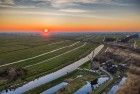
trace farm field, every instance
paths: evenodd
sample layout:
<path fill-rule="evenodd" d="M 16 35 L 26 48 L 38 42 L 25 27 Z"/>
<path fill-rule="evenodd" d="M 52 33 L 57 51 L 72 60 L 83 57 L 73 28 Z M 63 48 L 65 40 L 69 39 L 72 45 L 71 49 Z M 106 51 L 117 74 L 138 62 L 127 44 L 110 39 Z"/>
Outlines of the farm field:
<path fill-rule="evenodd" d="M 0 49 L 0 53 L 5 53 L 14 51 L 21 50 L 27 48 L 27 49 L 30 48 L 39 46 L 44 44 L 48 44 L 52 42 L 58 42 L 62 40 L 56 39 L 48 38 L 50 39 L 46 38 L 48 39 L 42 37 L 38 37 L 28 36 L 11 36 L 3 37 L 1 34 L 0 39 L 0 45 L 1 43 Z"/>
<path fill-rule="evenodd" d="M 69 40 L 58 38 L 50 38 L 46 39 L 44 38 L 40 38 L 36 37 L 31 39 L 27 37 L 26 38 L 22 37 L 18 38 L 12 38 L 14 37 L 6 39 L 3 38 L 1 39 L 6 41 L 0 41 L 0 42 L 4 45 L 0 46 L 1 49 L 0 54 L 0 70 L 1 72 L 9 69 L 10 68 L 22 68 L 26 70 L 27 72 L 28 73 L 20 78 L 19 78 L 14 81 L 9 81 L 7 78 L 0 81 L 0 88 L 1 90 L 10 85 L 14 86 L 15 87 L 19 85 L 20 83 L 21 85 L 25 82 L 27 82 L 35 79 L 39 77 L 47 74 L 62 68 L 85 56 L 91 52 L 97 45 L 94 45 L 89 43 L 71 40 Z M 24 45 L 25 47 L 25 48 L 23 47 Z"/>
<path fill-rule="evenodd" d="M 11 66 L 18 67 L 22 67 L 20 66 L 25 67 L 26 67 L 31 64 L 34 64 L 41 61 L 48 59 L 52 57 L 60 54 L 71 49 L 81 45 L 83 43 L 77 42 L 71 44 L 67 44 L 67 46 L 61 47 L 60 48 L 49 51 L 47 51 L 41 54 L 28 58 L 14 62 L 2 65 L 1 67 L 6 68 Z M 59 43 L 58 45 L 60 45 Z"/>
<path fill-rule="evenodd" d="M 91 49 L 91 45 L 84 45 L 86 46 L 82 46 L 67 53 L 57 57 L 49 61 L 47 61 L 38 65 L 35 65 L 27 68 L 28 70 L 30 69 L 31 71 L 29 72 L 30 76 L 32 76 L 37 75 L 41 73 L 45 72 L 49 71 L 48 72 L 52 70 L 52 71 L 57 69 L 60 68 L 61 68 L 69 64 L 70 64 L 86 55 L 88 53 L 84 53 L 87 52 L 89 53 Z M 37 69 L 39 70 L 36 70 Z"/>
<path fill-rule="evenodd" d="M 74 42 L 68 41 L 70 42 L 66 41 L 68 42 L 61 41 L 63 42 L 56 42 L 52 44 L 48 45 L 50 44 L 47 44 L 35 47 L 29 47 L 31 48 L 16 51 L 8 52 L 9 53 L 4 53 L 0 54 L 0 56 L 1 60 L 0 58 L 1 64 L 0 65 L 4 64 L 9 63 L 23 59 L 35 56 L 43 53 L 44 52 L 51 51 L 51 50 L 59 48 L 70 44 Z"/>

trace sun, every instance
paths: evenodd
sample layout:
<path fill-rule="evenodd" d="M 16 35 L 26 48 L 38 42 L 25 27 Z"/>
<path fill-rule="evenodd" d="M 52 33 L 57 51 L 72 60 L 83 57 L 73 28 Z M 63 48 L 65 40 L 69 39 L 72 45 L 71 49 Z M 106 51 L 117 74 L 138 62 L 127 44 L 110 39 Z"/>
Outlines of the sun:
<path fill-rule="evenodd" d="M 44 29 L 44 32 L 47 33 L 50 31 L 48 29 Z"/>
<path fill-rule="evenodd" d="M 42 33 L 41 32 L 42 36 L 47 37 L 49 36 L 49 30 L 48 29 L 44 29 Z"/>

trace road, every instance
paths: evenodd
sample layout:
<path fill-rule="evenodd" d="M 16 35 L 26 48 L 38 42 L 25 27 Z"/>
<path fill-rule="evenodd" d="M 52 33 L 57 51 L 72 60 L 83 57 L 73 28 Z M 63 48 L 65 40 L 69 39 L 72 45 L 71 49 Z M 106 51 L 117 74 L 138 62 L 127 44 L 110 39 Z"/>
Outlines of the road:
<path fill-rule="evenodd" d="M 135 39 L 134 42 L 133 46 L 136 50 L 137 46 L 137 43 Z"/>
<path fill-rule="evenodd" d="M 44 55 L 49 54 L 62 49 L 73 46 L 79 43 L 81 41 L 77 41 L 79 42 L 76 42 L 70 45 L 59 48 L 45 53 L 38 55 L 37 55 L 33 57 L 28 58 L 17 61 L 11 63 L 5 64 L 0 66 L 0 68 L 6 66 L 19 63 L 25 61 L 37 58 L 38 57 L 40 57 Z M 58 43 L 58 42 L 57 41 L 57 43 Z M 59 43 L 60 43 L 60 42 L 59 41 Z M 53 44 L 54 44 L 54 43 L 53 42 Z M 50 45 L 51 45 L 51 44 L 50 43 Z"/>
<path fill-rule="evenodd" d="M 90 54 L 83 58 L 65 67 L 55 72 L 51 73 L 47 75 L 34 80 L 35 81 L 31 81 L 24 85 L 15 89 L 16 90 L 6 92 L 5 90 L 0 93 L 2 94 L 20 94 L 30 90 L 39 86 L 47 83 L 59 78 L 64 76 L 71 72 L 72 72 L 78 68 L 80 66 L 90 60 L 89 57 L 92 57 L 93 53 L 93 50 Z M 96 55 L 101 51 L 104 46 L 105 45 L 101 45 L 97 47 L 94 51 L 94 52 Z M 94 56 L 95 58 L 95 55 Z"/>
<path fill-rule="evenodd" d="M 100 66 L 100 70 L 106 73 L 110 78 L 110 80 L 114 80 L 113 79 L 112 75 L 101 67 Z"/>
<path fill-rule="evenodd" d="M 96 71 L 90 69 L 82 68 L 78 68 L 78 70 L 91 72 L 95 73 Z"/>

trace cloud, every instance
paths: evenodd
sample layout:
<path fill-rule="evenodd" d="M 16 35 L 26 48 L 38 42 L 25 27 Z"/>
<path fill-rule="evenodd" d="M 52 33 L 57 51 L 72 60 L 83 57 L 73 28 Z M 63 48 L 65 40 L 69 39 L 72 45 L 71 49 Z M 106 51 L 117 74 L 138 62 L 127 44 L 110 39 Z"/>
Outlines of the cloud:
<path fill-rule="evenodd" d="M 91 16 L 89 17 L 97 15 L 103 16 L 106 15 L 114 15 L 118 13 L 118 14 L 123 13 L 124 15 L 124 11 L 139 11 L 138 8 L 139 3 L 140 5 L 140 0 L 0 0 L 0 8 L 5 8 L 5 7 L 10 9 L 11 8 L 17 8 L 35 9 L 33 10 L 38 11 L 38 9 L 43 10 L 45 12 L 53 11 L 50 13 L 57 15 L 55 14 L 62 15 L 70 15 L 70 14 L 74 16 L 81 15 L 87 16 L 85 17 Z"/>
<path fill-rule="evenodd" d="M 10 5 L 14 4 L 14 0 L 0 0 L 1 5 L 2 4 L 6 4 Z"/>
<path fill-rule="evenodd" d="M 91 5 L 88 7 L 93 7 L 93 9 L 96 5 L 98 8 L 98 6 L 102 8 L 103 7 L 104 9 L 106 5 L 108 8 L 109 4 L 111 6 L 116 6 L 114 7 L 119 6 L 117 7 L 122 6 L 123 6 L 136 5 L 140 4 L 140 0 L 0 0 L 0 5 L 8 5 L 6 6 L 10 5 L 9 6 L 13 5 L 18 7 L 20 6 L 24 7 L 22 6 L 27 6 L 25 7 L 29 6 L 29 8 L 32 6 L 38 8 L 46 7 L 47 8 L 59 8 L 57 9 L 64 8 L 68 8 L 66 7 L 71 8 L 76 7 L 78 8 L 83 7 L 87 7 L 88 9 L 87 5 Z"/>
<path fill-rule="evenodd" d="M 51 1 L 53 6 L 56 7 L 62 7 L 71 6 L 71 7 L 73 6 L 77 6 L 81 3 L 85 4 L 90 3 L 91 4 L 92 3 L 93 4 L 102 2 L 99 0 L 53 0 Z M 102 3 L 103 1 L 107 3 L 107 2 L 111 0 L 103 0 Z"/>
<path fill-rule="evenodd" d="M 63 12 L 76 13 L 84 13 L 88 12 L 88 11 L 80 9 L 60 9 L 59 11 Z"/>
<path fill-rule="evenodd" d="M 51 7 L 52 9 L 51 4 L 52 3 L 48 0 L 0 0 L 0 7 L 9 7 L 13 8 L 11 7 L 16 8 L 16 7 L 19 8 L 40 8 L 44 7 L 49 8 Z"/>

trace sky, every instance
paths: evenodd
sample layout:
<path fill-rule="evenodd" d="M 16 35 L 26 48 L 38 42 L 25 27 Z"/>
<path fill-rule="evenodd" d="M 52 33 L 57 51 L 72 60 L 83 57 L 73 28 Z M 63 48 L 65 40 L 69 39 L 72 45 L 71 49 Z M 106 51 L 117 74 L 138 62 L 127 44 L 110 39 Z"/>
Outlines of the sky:
<path fill-rule="evenodd" d="M 41 31 L 47 29 L 50 31 L 118 31 L 140 31 L 140 0 L 0 0 L 0 31 L 21 31 L 19 30 L 26 31 Z"/>

